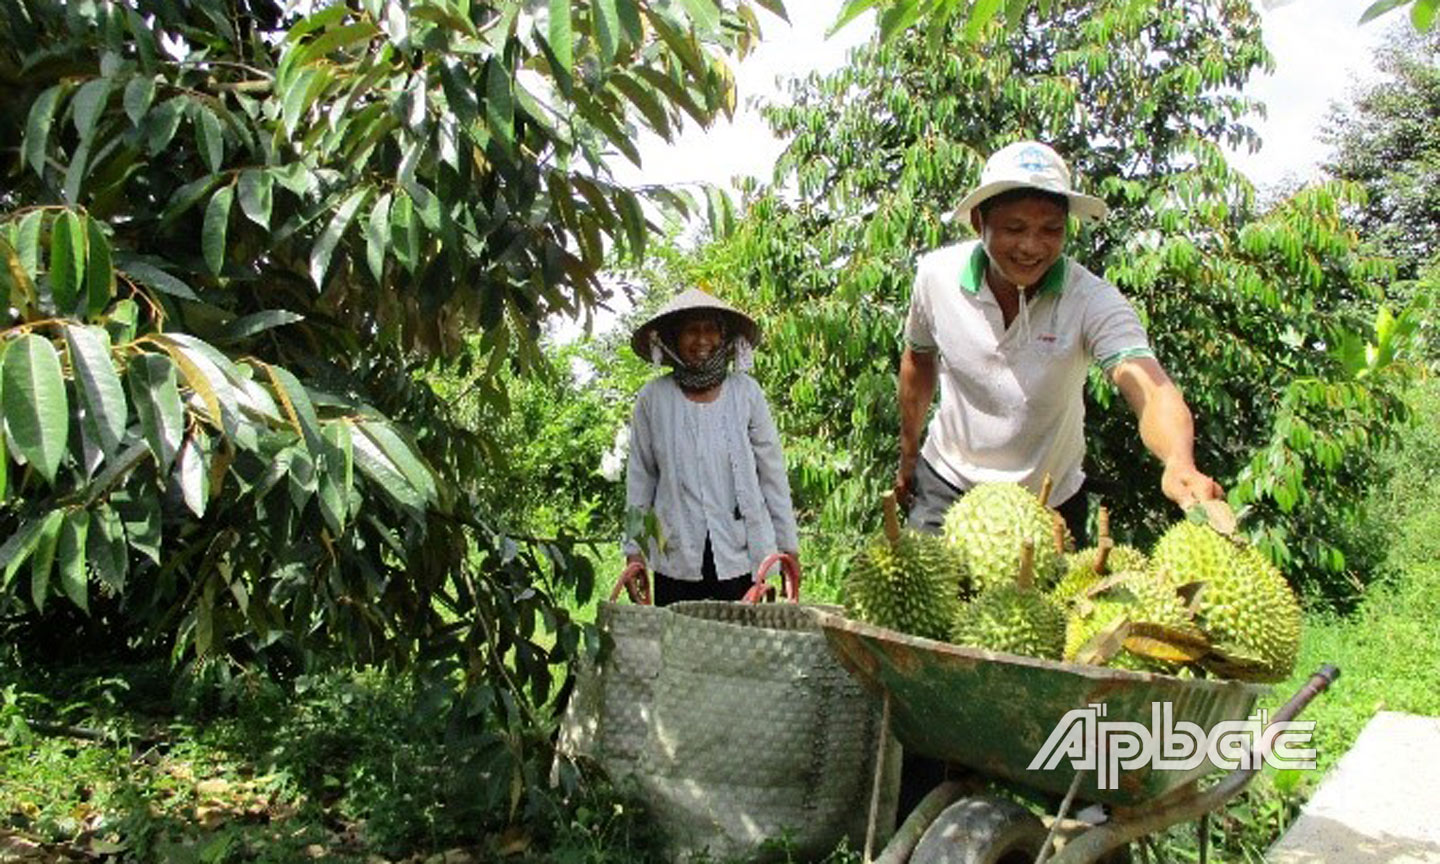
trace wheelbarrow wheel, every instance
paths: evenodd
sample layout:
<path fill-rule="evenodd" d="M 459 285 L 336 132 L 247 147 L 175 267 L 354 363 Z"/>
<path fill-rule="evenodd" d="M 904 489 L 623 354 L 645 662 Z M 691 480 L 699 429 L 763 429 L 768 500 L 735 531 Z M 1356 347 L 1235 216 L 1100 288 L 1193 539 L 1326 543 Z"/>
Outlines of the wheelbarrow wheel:
<path fill-rule="evenodd" d="M 1048 834 L 1043 823 L 1025 808 L 1011 801 L 989 796 L 975 796 L 961 799 L 948 807 L 926 829 L 909 860 L 911 864 L 1029 864 L 1035 860 Z"/>

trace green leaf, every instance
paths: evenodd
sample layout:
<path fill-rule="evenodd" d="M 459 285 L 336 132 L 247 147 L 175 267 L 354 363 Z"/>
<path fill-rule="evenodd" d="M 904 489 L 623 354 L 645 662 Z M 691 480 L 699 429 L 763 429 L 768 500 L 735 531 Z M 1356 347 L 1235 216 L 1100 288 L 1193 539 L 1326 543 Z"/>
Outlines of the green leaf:
<path fill-rule="evenodd" d="M 143 553 L 157 565 L 161 564 L 160 546 L 163 538 L 162 529 L 161 497 L 155 488 L 137 484 L 133 487 L 111 496 L 110 502 L 119 513 L 130 547 Z"/>
<path fill-rule="evenodd" d="M 965 33 L 967 40 L 974 42 L 978 39 L 995 16 L 1001 12 L 1005 0 L 975 0 L 965 27 Z"/>
<path fill-rule="evenodd" d="M 298 434 L 302 435 L 308 448 L 315 453 L 323 452 L 323 436 L 319 420 L 307 391 L 294 375 L 282 367 L 267 364 L 264 368 L 272 384 L 272 388 L 284 411 Z"/>
<path fill-rule="evenodd" d="M 326 425 L 323 432 L 326 444 L 319 486 L 319 499 L 322 515 L 333 534 L 337 536 L 343 533 L 348 514 L 349 501 L 353 484 L 354 455 L 349 424 L 344 422 L 334 422 Z"/>
<path fill-rule="evenodd" d="M 0 237 L 0 308 L 15 308 L 23 311 L 33 308 L 35 300 L 34 284 L 24 268 L 19 253 L 4 237 Z"/>
<path fill-rule="evenodd" d="M 268 229 L 272 213 L 273 201 L 273 177 L 266 171 L 255 169 L 247 169 L 241 173 L 238 182 L 239 200 L 243 214 L 260 227 Z"/>
<path fill-rule="evenodd" d="M 215 274 L 220 274 L 225 263 L 228 226 L 230 212 L 235 192 L 235 186 L 228 185 L 215 193 L 207 205 L 202 232 L 202 252 L 208 268 Z"/>
<path fill-rule="evenodd" d="M 128 568 L 129 558 L 124 528 L 119 515 L 107 504 L 101 503 L 94 506 L 86 544 L 87 556 L 98 576 L 112 591 L 118 593 L 124 589 Z"/>
<path fill-rule="evenodd" d="M 211 173 L 219 173 L 224 163 L 224 143 L 223 132 L 220 120 L 209 107 L 198 101 L 193 101 L 195 130 L 200 151 Z"/>
<path fill-rule="evenodd" d="M 88 512 L 81 508 L 67 513 L 60 528 L 57 555 L 61 589 L 74 604 L 88 613 L 88 598 L 86 568 L 87 537 L 90 521 Z"/>
<path fill-rule="evenodd" d="M 383 282 L 385 256 L 390 243 L 389 217 L 391 205 L 391 193 L 387 192 L 377 199 L 371 211 L 366 224 L 366 260 L 373 277 L 378 284 Z"/>
<path fill-rule="evenodd" d="M 56 217 L 52 224 L 50 242 L 50 279 L 52 295 L 57 311 L 60 315 L 74 314 L 85 273 L 85 251 L 86 233 L 79 216 L 66 209 Z"/>
<path fill-rule="evenodd" d="M 42 92 L 32 105 L 27 120 L 23 148 L 24 161 L 29 164 L 34 172 L 43 177 L 50 133 L 54 122 L 57 103 L 66 85 L 55 85 Z"/>
<path fill-rule="evenodd" d="M 144 117 L 141 126 L 145 134 L 147 151 L 152 154 L 157 154 L 168 148 L 183 118 L 184 97 L 175 96 L 153 107 Z"/>
<path fill-rule="evenodd" d="M 590 7 L 592 35 L 599 47 L 602 64 L 607 67 L 613 64 L 618 49 L 619 37 L 619 19 L 614 0 L 593 0 Z"/>
<path fill-rule="evenodd" d="M 142 260 L 126 257 L 118 261 L 118 270 L 129 278 L 156 291 L 192 301 L 199 301 L 198 297 L 185 282 L 160 268 Z"/>
<path fill-rule="evenodd" d="M 847 0 L 841 11 L 826 33 L 827 38 L 832 36 L 852 21 L 878 5 L 881 0 Z"/>
<path fill-rule="evenodd" d="M 92 318 L 100 316 L 115 296 L 115 274 L 110 244 L 99 221 L 93 218 L 86 218 L 85 223 L 87 235 L 87 256 L 85 276 L 87 303 L 86 313 Z"/>
<path fill-rule="evenodd" d="M 358 430 L 369 436 L 383 451 L 391 463 L 398 467 L 410 485 L 422 493 L 428 502 L 437 499 L 437 491 L 432 472 L 412 445 L 401 437 L 389 423 L 364 419 L 356 424 Z"/>
<path fill-rule="evenodd" d="M 570 0 L 549 0 L 549 15 L 547 25 L 547 43 L 556 61 L 562 70 L 567 73 L 574 69 L 572 13 Z"/>
<path fill-rule="evenodd" d="M 207 455 L 203 441 L 197 440 L 204 435 L 196 429 L 196 433 L 187 438 L 179 454 L 174 471 L 174 481 L 179 484 L 184 502 L 197 518 L 203 518 L 209 494 L 209 486 L 207 464 Z"/>
<path fill-rule="evenodd" d="M 323 288 L 325 275 L 329 268 L 331 258 L 337 245 L 340 241 L 354 217 L 371 190 L 369 186 L 363 186 L 350 194 L 340 205 L 312 249 L 309 262 L 310 275 L 317 288 Z"/>
<path fill-rule="evenodd" d="M 4 568 L 3 581 L 0 581 L 0 589 L 8 590 L 18 570 L 33 552 L 49 516 L 33 518 L 23 523 L 0 547 L 0 567 Z"/>
<path fill-rule="evenodd" d="M 237 402 L 232 388 L 222 371 L 207 357 L 186 347 L 177 337 L 185 334 L 173 333 L 151 337 L 163 347 L 177 366 L 186 383 L 201 399 L 213 425 L 233 435 L 233 413 L 226 410 L 225 405 L 233 405 Z"/>
<path fill-rule="evenodd" d="M 715 5 L 714 0 L 681 0 L 693 25 L 702 37 L 711 35 L 718 29 L 720 21 L 720 9 Z"/>
<path fill-rule="evenodd" d="M 299 313 L 281 309 L 268 309 L 239 318 L 224 326 L 217 336 L 216 341 L 225 342 L 238 341 L 273 328 L 305 320 L 305 316 Z"/>
<path fill-rule="evenodd" d="M 141 75 L 133 78 L 126 85 L 123 98 L 125 111 L 134 126 L 139 126 L 152 104 L 155 93 L 155 81 L 150 77 Z"/>
<path fill-rule="evenodd" d="M 0 388 L 5 420 L 13 444 L 21 455 L 50 483 L 54 483 L 58 468 L 68 443 L 69 427 L 69 404 L 59 358 L 50 341 L 31 332 L 17 338 L 6 351 L 3 361 L 3 383 Z"/>
<path fill-rule="evenodd" d="M 1438 8 L 1440 8 L 1440 0 L 1415 0 L 1414 4 L 1411 9 L 1411 18 L 1414 28 L 1420 32 L 1428 32 L 1434 24 Z"/>
<path fill-rule="evenodd" d="M 507 150 L 512 149 L 514 142 L 514 100 L 511 88 L 511 75 L 498 58 L 493 57 L 487 62 L 485 111 L 488 129 L 503 143 Z"/>
<path fill-rule="evenodd" d="M 396 198 L 391 211 L 390 220 L 394 253 L 397 259 L 406 270 L 413 274 L 418 263 L 420 242 L 419 227 L 415 221 L 413 203 L 408 195 L 403 195 Z"/>
<path fill-rule="evenodd" d="M 135 405 L 146 441 L 157 462 L 158 472 L 161 476 L 167 475 L 181 445 L 184 431 L 184 413 L 178 387 L 178 379 L 174 364 L 164 355 L 147 353 L 132 359 L 127 372 L 131 398 Z"/>
<path fill-rule="evenodd" d="M 49 585 L 58 542 L 60 529 L 64 519 L 64 511 L 57 509 L 49 512 L 44 519 L 31 554 L 31 596 L 36 610 L 42 612 L 49 593 Z"/>
<path fill-rule="evenodd" d="M 410 511 L 413 518 L 420 520 L 426 505 L 425 499 L 406 479 L 403 473 L 386 455 L 383 449 L 361 428 L 357 427 L 352 437 L 354 460 L 362 473 L 371 479 L 382 492 Z"/>
<path fill-rule="evenodd" d="M 791 23 L 782 0 L 756 0 L 757 4 L 786 22 Z M 837 29 L 844 24 L 831 26 Z"/>
<path fill-rule="evenodd" d="M 40 241 L 45 212 L 38 208 L 28 213 L 21 219 L 15 246 L 21 265 L 31 280 L 35 279 L 40 271 Z"/>
<path fill-rule="evenodd" d="M 80 87 L 72 102 L 72 119 L 81 142 L 89 141 L 94 134 L 98 121 L 105 111 L 112 85 L 111 79 L 98 77 L 87 82 Z"/>
<path fill-rule="evenodd" d="M 69 164 L 66 168 L 62 188 L 62 200 L 68 204 L 79 204 L 81 187 L 87 175 L 91 142 L 83 140 L 74 150 Z"/>
<path fill-rule="evenodd" d="M 1363 24 L 1398 7 L 1405 5 L 1409 0 L 1379 0 L 1367 7 L 1358 21 L 1357 24 Z"/>
<path fill-rule="evenodd" d="M 128 407 L 123 388 L 112 359 L 109 335 L 102 327 L 67 325 L 64 329 L 69 348 L 72 371 L 78 387 L 81 403 L 94 423 L 100 439 L 101 448 L 107 457 L 113 457 L 118 450 L 128 422 Z"/>

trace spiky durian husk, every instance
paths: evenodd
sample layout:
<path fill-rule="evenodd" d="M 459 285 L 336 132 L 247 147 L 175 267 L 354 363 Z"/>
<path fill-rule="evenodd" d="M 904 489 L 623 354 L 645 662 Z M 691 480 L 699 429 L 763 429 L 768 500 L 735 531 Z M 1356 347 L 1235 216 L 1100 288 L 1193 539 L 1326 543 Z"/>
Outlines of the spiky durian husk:
<path fill-rule="evenodd" d="M 1150 557 L 1152 569 L 1162 581 L 1175 588 L 1193 582 L 1204 582 L 1219 578 L 1228 578 L 1238 565 L 1239 546 L 1208 526 L 1183 520 L 1170 527 L 1154 546 Z"/>
<path fill-rule="evenodd" d="M 1296 665 L 1300 639 L 1301 613 L 1296 597 L 1285 578 L 1267 557 L 1257 549 L 1247 547 L 1239 552 L 1237 566 L 1226 578 L 1212 580 L 1200 591 L 1196 616 L 1217 651 L 1216 657 L 1201 663 L 1222 675 L 1255 682 L 1277 682 L 1287 679 Z"/>
<path fill-rule="evenodd" d="M 893 544 L 883 534 L 869 543 L 854 560 L 845 584 L 844 603 L 850 617 L 908 634 L 939 640 L 945 640 L 967 582 L 960 556 L 940 538 L 904 529 Z"/>
<path fill-rule="evenodd" d="M 1073 661 L 1082 648 L 1097 634 L 1123 616 L 1133 623 L 1158 625 L 1181 633 L 1200 634 L 1190 613 L 1176 592 L 1143 569 L 1117 572 L 1114 586 L 1098 596 L 1078 601 L 1075 608 L 1067 617 L 1064 658 Z M 1123 648 L 1103 665 L 1112 667 L 1151 671 L 1174 672 L 1177 665 L 1137 655 Z"/>
<path fill-rule="evenodd" d="M 1065 557 L 1066 570 L 1051 591 L 1051 598 L 1062 604 L 1068 604 L 1105 577 L 1095 571 L 1095 565 L 1099 552 L 1098 547 L 1090 547 Z M 1113 547 L 1107 557 L 1107 575 L 1127 571 L 1146 570 L 1149 558 L 1141 551 L 1131 546 L 1121 544 Z"/>
<path fill-rule="evenodd" d="M 1047 659 L 1059 659 L 1064 645 L 1065 619 L 1063 611 L 1043 593 L 1011 583 L 988 588 L 963 607 L 956 616 L 950 636 L 953 643 L 1008 653 Z"/>
<path fill-rule="evenodd" d="M 1182 521 L 1167 531 L 1152 553 L 1152 564 L 1158 576 L 1170 587 L 1196 586 L 1194 618 L 1214 647 L 1214 653 L 1200 662 L 1209 670 L 1224 677 L 1255 682 L 1283 681 L 1293 671 L 1299 643 L 1300 612 L 1297 600 L 1286 579 L 1262 553 L 1252 547 L 1238 543 L 1203 525 Z"/>
<path fill-rule="evenodd" d="M 1061 553 L 1054 548 L 1052 512 L 1042 505 L 1036 496 L 1015 482 L 979 483 L 947 509 L 941 535 L 960 552 L 973 585 L 977 591 L 1012 582 L 1018 574 L 1022 541 L 1028 539 L 1033 542 L 1036 586 L 1047 589 L 1059 577 L 1062 564 Z"/>

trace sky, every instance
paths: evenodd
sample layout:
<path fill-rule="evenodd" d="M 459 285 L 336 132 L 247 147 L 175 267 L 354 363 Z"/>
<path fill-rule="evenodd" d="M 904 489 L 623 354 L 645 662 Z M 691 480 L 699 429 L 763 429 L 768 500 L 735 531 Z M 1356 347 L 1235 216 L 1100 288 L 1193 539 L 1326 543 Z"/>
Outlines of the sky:
<path fill-rule="evenodd" d="M 1253 77 L 1247 92 L 1268 104 L 1268 118 L 1256 125 L 1264 143 L 1259 154 L 1235 153 L 1231 161 L 1260 187 L 1313 178 L 1326 150 L 1315 136 L 1332 100 L 1344 100 L 1354 83 L 1373 77 L 1372 53 L 1389 25 L 1408 13 L 1397 11 L 1362 26 L 1356 22 L 1372 0 L 1254 0 L 1262 18 L 1265 43 L 1275 58 L 1274 74 Z M 673 183 L 705 181 L 727 186 L 734 176 L 748 175 L 766 179 L 781 148 L 750 103 L 756 96 L 773 97 L 782 94 L 774 79 L 833 70 L 845 61 L 846 50 L 868 37 L 873 27 L 871 19 L 858 19 L 827 40 L 824 34 L 840 6 L 839 0 L 788 0 L 789 23 L 763 12 L 764 41 L 735 69 L 740 104 L 733 122 L 722 122 L 705 131 L 692 124 L 671 146 L 653 136 L 641 143 L 642 169 L 626 163 L 617 167 L 619 179 L 626 182 Z"/>

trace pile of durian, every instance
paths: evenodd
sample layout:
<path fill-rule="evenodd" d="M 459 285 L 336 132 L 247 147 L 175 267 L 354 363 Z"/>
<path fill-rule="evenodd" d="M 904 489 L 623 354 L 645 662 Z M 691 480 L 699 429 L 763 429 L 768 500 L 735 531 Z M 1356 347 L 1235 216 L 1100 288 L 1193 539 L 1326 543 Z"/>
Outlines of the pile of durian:
<path fill-rule="evenodd" d="M 884 530 L 856 555 L 846 579 L 844 601 L 849 617 L 915 636 L 1025 656 L 1186 676 L 1207 675 L 1256 683 L 1286 680 L 1296 664 L 1300 632 L 1300 609 L 1290 585 L 1265 555 L 1237 539 L 1226 508 L 1203 508 L 1170 528 L 1149 553 L 1111 541 L 1105 509 L 1100 510 L 1099 539 L 1095 547 L 1073 552 L 1063 520 L 1023 486 L 1011 483 L 979 484 L 951 505 L 939 536 L 925 535 L 901 526 L 893 495 L 884 498 Z"/>

